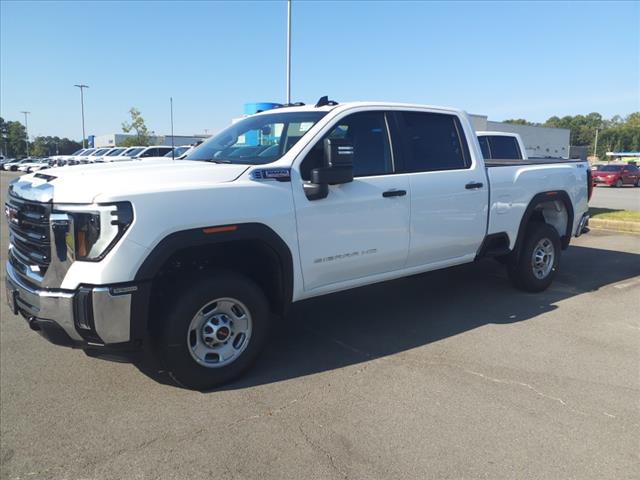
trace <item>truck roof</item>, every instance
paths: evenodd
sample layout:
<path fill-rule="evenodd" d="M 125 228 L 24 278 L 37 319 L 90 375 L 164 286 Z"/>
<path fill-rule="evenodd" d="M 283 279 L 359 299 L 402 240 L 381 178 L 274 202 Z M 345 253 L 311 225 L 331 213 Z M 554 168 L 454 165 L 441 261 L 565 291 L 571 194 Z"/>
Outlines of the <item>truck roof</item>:
<path fill-rule="evenodd" d="M 515 137 L 519 137 L 519 134 L 514 132 L 494 131 L 478 131 L 476 132 L 477 136 L 500 136 Z"/>
<path fill-rule="evenodd" d="M 454 112 L 463 114 L 467 113 L 458 108 L 451 107 L 430 105 L 377 101 L 358 101 L 341 103 L 335 105 L 325 105 L 320 107 L 316 107 L 312 104 L 299 106 L 282 107 L 263 111 L 256 114 L 257 115 L 266 114 L 276 112 L 304 112 L 323 111 L 327 112 L 335 109 L 342 110 L 358 107 L 375 107 L 383 109 L 386 108 L 409 108 L 439 110 L 449 112 Z"/>

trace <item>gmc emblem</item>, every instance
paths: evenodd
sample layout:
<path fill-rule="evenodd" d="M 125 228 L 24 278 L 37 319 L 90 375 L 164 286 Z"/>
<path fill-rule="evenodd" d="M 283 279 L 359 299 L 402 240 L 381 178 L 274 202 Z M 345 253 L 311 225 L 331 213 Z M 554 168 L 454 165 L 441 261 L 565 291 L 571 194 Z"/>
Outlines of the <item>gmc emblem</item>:
<path fill-rule="evenodd" d="M 7 218 L 8 222 L 16 225 L 20 225 L 20 220 L 18 215 L 18 211 L 16 208 L 9 205 L 5 205 L 5 214 Z"/>

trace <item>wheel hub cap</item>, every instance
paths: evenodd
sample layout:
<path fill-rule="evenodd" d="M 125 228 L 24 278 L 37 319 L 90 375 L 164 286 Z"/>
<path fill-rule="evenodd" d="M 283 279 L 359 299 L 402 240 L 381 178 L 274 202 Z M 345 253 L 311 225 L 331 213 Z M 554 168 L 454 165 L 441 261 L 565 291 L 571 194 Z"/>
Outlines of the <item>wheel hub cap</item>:
<path fill-rule="evenodd" d="M 533 250 L 532 259 L 532 268 L 535 277 L 541 280 L 547 277 L 553 269 L 555 257 L 555 249 L 552 241 L 547 238 L 543 238 L 538 242 Z"/>
<path fill-rule="evenodd" d="M 243 353 L 246 348 L 252 333 L 252 321 L 249 311 L 240 301 L 230 298 L 219 298 L 203 306 L 192 319 L 187 336 L 187 345 L 192 358 L 201 365 L 212 368 L 224 366 L 234 361 Z"/>

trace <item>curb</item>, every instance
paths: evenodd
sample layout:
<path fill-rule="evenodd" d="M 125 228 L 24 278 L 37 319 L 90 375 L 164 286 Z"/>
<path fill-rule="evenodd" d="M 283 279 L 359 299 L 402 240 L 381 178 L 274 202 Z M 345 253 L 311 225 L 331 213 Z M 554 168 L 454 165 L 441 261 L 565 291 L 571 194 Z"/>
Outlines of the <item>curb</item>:
<path fill-rule="evenodd" d="M 589 219 L 588 226 L 592 228 L 610 230 L 631 233 L 640 233 L 640 222 L 635 222 L 615 220 L 601 219 L 593 218 L 593 217 Z"/>

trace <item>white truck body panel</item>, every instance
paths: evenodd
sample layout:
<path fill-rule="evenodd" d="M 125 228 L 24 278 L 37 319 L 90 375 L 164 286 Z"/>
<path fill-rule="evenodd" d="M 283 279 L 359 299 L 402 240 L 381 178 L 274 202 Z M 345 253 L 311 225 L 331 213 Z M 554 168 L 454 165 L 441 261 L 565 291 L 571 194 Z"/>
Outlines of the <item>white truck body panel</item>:
<path fill-rule="evenodd" d="M 344 104 L 339 106 L 282 108 L 277 111 L 327 111 L 325 115 L 280 159 L 267 165 L 220 164 L 185 160 L 176 162 L 169 159 L 86 165 L 58 168 L 49 184 L 53 187 L 53 204 L 89 204 L 125 201 L 133 205 L 134 221 L 120 240 L 100 262 L 75 261 L 69 268 L 60 287 L 72 291 L 82 284 L 100 285 L 130 282 L 151 251 L 165 238 L 175 232 L 228 224 L 260 223 L 272 229 L 287 246 L 293 258 L 293 301 L 376 282 L 473 261 L 487 234 L 506 232 L 513 249 L 523 215 L 532 198 L 538 193 L 560 190 L 567 192 L 574 207 L 572 233 L 587 209 L 586 164 L 577 162 L 485 167 L 477 138 L 466 113 L 458 109 L 370 102 Z M 367 110 L 443 113 L 459 117 L 468 145 L 471 169 L 397 174 L 355 178 L 353 182 L 329 187 L 329 196 L 319 201 L 309 201 L 303 193 L 300 164 L 313 145 L 344 116 Z M 290 169 L 290 181 L 254 180 L 251 172 L 265 167 Z M 43 180 L 27 175 L 17 184 L 23 193 L 42 186 Z M 383 198 L 381 193 L 389 190 L 406 190 L 406 196 Z M 470 189 L 466 184 L 479 184 Z"/>

